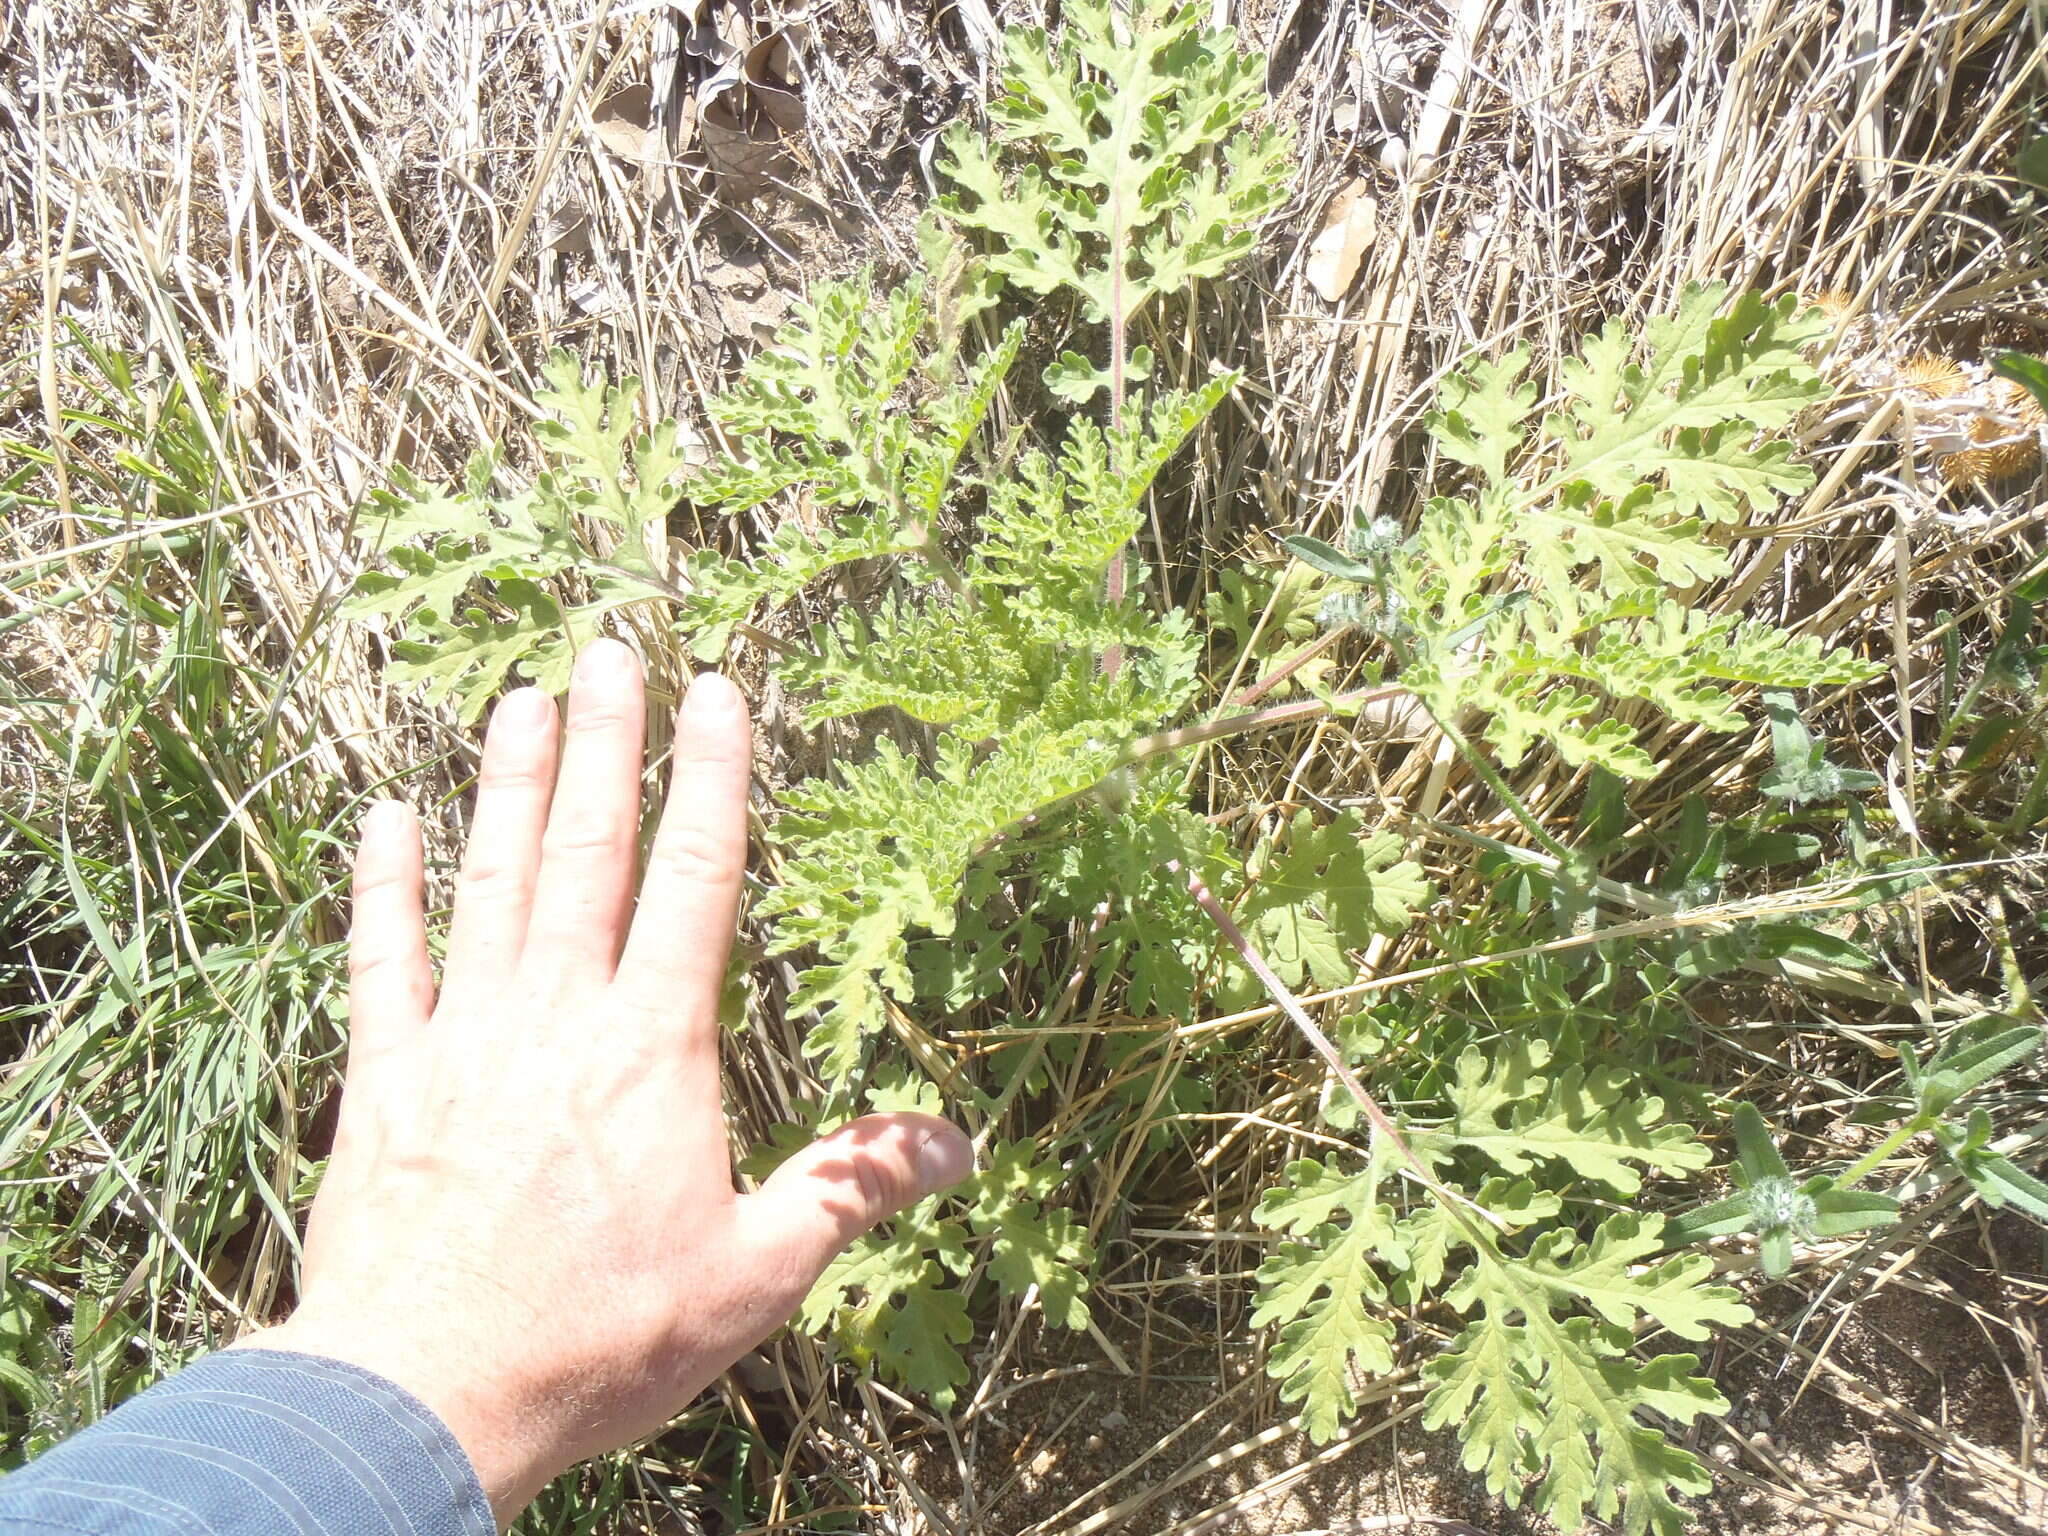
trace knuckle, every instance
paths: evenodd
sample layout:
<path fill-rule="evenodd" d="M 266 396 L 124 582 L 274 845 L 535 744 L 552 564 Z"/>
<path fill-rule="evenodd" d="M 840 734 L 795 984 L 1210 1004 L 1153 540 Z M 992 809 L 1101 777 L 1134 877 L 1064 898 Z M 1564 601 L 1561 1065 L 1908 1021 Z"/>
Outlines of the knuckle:
<path fill-rule="evenodd" d="M 630 838 L 628 830 L 607 818 L 575 816 L 552 821 L 543 839 L 543 860 L 560 859 L 575 862 L 598 860 L 615 860 L 630 854 Z"/>
<path fill-rule="evenodd" d="M 352 884 L 353 894 L 358 902 L 393 893 L 403 893 L 415 883 L 410 870 L 396 862 L 377 860 L 359 864 L 354 874 Z"/>
<path fill-rule="evenodd" d="M 510 758 L 487 754 L 479 769 L 477 782 L 479 795 L 518 791 L 533 793 L 546 793 L 551 787 L 551 777 L 542 758 L 537 755 L 522 755 Z"/>
<path fill-rule="evenodd" d="M 750 768 L 752 764 L 751 743 L 742 737 L 719 735 L 691 736 L 677 744 L 677 762 L 684 767 Z"/>
<path fill-rule="evenodd" d="M 463 903 L 495 904 L 521 897 L 533 882 L 523 864 L 473 850 L 472 856 L 465 860 L 457 879 L 457 899 Z"/>
<path fill-rule="evenodd" d="M 580 737 L 630 734 L 638 736 L 641 721 L 637 698 L 603 696 L 579 699 L 569 718 L 567 734 Z"/>
<path fill-rule="evenodd" d="M 349 973 L 352 984 L 360 984 L 378 977 L 394 968 L 399 956 L 389 949 L 358 944 L 351 948 L 349 963 Z"/>
<path fill-rule="evenodd" d="M 873 1155 L 857 1155 L 851 1159 L 852 1171 L 863 1208 L 870 1216 L 878 1218 L 897 1209 L 907 1202 L 905 1173 L 886 1158 Z"/>
<path fill-rule="evenodd" d="M 732 878 L 736 862 L 730 842 L 710 829 L 699 825 L 679 824 L 665 829 L 657 841 L 655 859 L 664 872 L 680 880 L 700 882 L 726 882 Z"/>

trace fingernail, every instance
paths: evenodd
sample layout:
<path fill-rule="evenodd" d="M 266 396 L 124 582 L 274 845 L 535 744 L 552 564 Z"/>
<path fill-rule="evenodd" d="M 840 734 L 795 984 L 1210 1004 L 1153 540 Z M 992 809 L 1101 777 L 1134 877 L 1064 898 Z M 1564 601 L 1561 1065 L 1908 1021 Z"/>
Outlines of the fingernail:
<path fill-rule="evenodd" d="M 502 698 L 493 713 L 493 725 L 522 732 L 538 729 L 543 722 L 548 706 L 546 698 L 538 688 L 529 686 L 520 688 Z"/>
<path fill-rule="evenodd" d="M 575 678 L 584 683 L 612 684 L 622 681 L 629 675 L 634 663 L 633 652 L 621 642 L 600 637 L 585 647 L 578 659 Z"/>
<path fill-rule="evenodd" d="M 933 1193 L 959 1182 L 974 1171 L 973 1147 L 966 1137 L 956 1129 L 949 1127 L 930 1134 L 917 1150 L 918 1177 L 925 1194 Z"/>
<path fill-rule="evenodd" d="M 707 672 L 696 675 L 686 693 L 681 714 L 686 719 L 707 722 L 736 714 L 744 707 L 740 692 L 729 679 L 717 672 Z"/>
<path fill-rule="evenodd" d="M 413 819 L 413 813 L 409 805 L 403 801 L 388 799 L 371 802 L 364 811 L 359 833 L 362 838 L 391 836 L 407 828 Z"/>

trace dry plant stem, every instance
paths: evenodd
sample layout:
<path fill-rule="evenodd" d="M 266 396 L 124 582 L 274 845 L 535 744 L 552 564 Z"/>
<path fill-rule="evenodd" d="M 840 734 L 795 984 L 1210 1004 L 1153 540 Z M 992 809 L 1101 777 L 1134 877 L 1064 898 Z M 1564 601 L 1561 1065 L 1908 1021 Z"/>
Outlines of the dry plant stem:
<path fill-rule="evenodd" d="M 1132 741 L 1119 756 L 1116 767 L 1128 766 L 1158 755 L 1225 737 L 1280 725 L 1317 720 L 1341 708 L 1355 707 L 1409 692 L 1399 684 L 1387 684 L 1340 695 L 1331 700 L 1307 699 L 1156 733 Z"/>
<path fill-rule="evenodd" d="M 1024 1061 L 1013 1071 L 1010 1081 L 986 1113 L 982 1127 L 972 1141 L 978 1158 L 1043 1056 L 1053 1030 L 1063 1024 L 1078 998 L 1090 971 L 1104 929 L 1110 916 L 1110 903 L 1105 901 L 1097 904 L 1066 986 L 1046 1016 L 1046 1025 L 1031 1042 Z"/>
<path fill-rule="evenodd" d="M 607 34 L 610 0 L 604 0 L 592 20 L 563 99 L 560 113 L 538 159 L 533 180 L 504 237 L 481 296 L 481 303 L 462 351 L 468 358 L 477 358 L 486 334 L 498 326 L 497 305 L 509 281 L 539 204 L 540 196 L 578 112 L 583 85 L 588 79 L 598 51 Z"/>
<path fill-rule="evenodd" d="M 1240 707 L 1247 706 L 1290 677 L 1304 665 L 1351 633 L 1357 626 L 1347 623 L 1332 628 L 1278 664 L 1269 672 L 1239 693 L 1231 702 Z"/>
<path fill-rule="evenodd" d="M 1398 1153 L 1419 1180 L 1459 1220 L 1467 1210 L 1500 1231 L 1506 1225 L 1482 1207 L 1442 1184 L 1410 1147 L 1393 1122 L 1353 1073 L 1327 1035 L 1318 1027 L 1195 872 L 1183 868 L 1177 859 L 1167 862 L 1168 871 L 1183 876 L 1191 896 L 1309 1044 L 1356 1101 L 1377 1135 Z"/>

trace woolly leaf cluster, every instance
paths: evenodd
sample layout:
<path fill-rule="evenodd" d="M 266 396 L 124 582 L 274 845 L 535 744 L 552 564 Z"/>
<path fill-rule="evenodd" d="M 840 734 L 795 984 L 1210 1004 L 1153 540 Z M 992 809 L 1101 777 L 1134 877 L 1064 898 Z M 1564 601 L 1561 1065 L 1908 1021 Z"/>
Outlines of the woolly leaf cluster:
<path fill-rule="evenodd" d="M 598 633 L 603 616 L 620 607 L 667 596 L 665 520 L 686 461 L 673 421 L 642 435 L 633 430 L 637 380 L 612 388 L 587 382 L 576 358 L 557 350 L 546 363 L 536 401 L 552 413 L 535 427 L 548 468 L 523 490 L 497 492 L 497 463 L 491 454 L 476 455 L 457 489 L 440 489 L 405 480 L 373 499 L 372 510 L 392 569 L 361 574 L 344 611 L 402 623 L 405 635 L 392 645 L 394 683 L 419 686 L 428 702 L 453 701 L 463 723 L 475 720 L 515 675 L 556 692 L 565 686 L 576 649 Z"/>
<path fill-rule="evenodd" d="M 968 1373 L 958 1347 L 972 1336 L 964 1295 L 947 1281 L 969 1275 L 977 1243 L 985 1254 L 988 1275 L 1003 1296 L 1020 1296 L 1036 1285 L 1042 1314 L 1057 1327 L 1085 1329 L 1091 1319 L 1085 1300 L 1093 1247 L 1072 1213 L 1049 1203 L 1066 1175 L 1057 1164 L 1039 1159 L 1033 1143 L 1011 1141 L 992 1148 L 985 1167 L 958 1193 L 965 1199 L 964 1215 L 942 1215 L 935 1196 L 879 1231 L 863 1235 L 831 1264 L 803 1303 L 798 1322 L 815 1332 L 830 1332 L 855 1360 L 877 1363 L 894 1378 L 926 1394 L 941 1411 L 949 1410 Z"/>
<path fill-rule="evenodd" d="M 800 1117 L 813 1130 L 870 1106 L 942 1108 L 938 1087 L 889 1066 L 883 1040 L 898 1011 L 940 1029 L 946 1013 L 1007 994 L 1024 1027 L 1061 1015 L 1048 975 L 1096 1008 L 1156 1019 L 1251 1002 L 1256 983 L 1186 897 L 1197 874 L 1290 988 L 1345 987 L 1372 937 L 1404 927 L 1427 896 L 1419 868 L 1359 814 L 1281 810 L 1245 839 L 1193 809 L 1156 738 L 1196 705 L 1205 637 L 1125 566 L 1154 496 L 1235 378 L 1169 390 L 1124 332 L 1150 306 L 1225 270 L 1284 192 L 1285 136 L 1251 126 L 1264 66 L 1178 0 L 1075 0 L 1058 35 L 1014 29 L 990 138 L 957 129 L 945 141 L 943 215 L 920 235 L 926 270 L 891 288 L 867 274 L 818 286 L 732 388 L 708 403 L 721 447 L 687 461 L 672 425 L 636 432 L 631 383 L 609 390 L 562 355 L 548 364 L 540 473 L 522 489 L 481 458 L 453 491 L 407 486 L 379 502 L 390 568 L 364 576 L 351 604 L 398 627 L 393 673 L 473 719 L 515 675 L 558 687 L 576 650 L 617 606 L 654 601 L 708 662 L 743 635 L 760 646 L 802 725 L 877 721 L 824 772 L 778 790 L 776 878 L 752 908 L 770 949 L 796 965 L 788 1003 L 825 1091 Z M 1568 760 L 1641 776 L 1653 767 L 1623 716 L 1632 703 L 1714 731 L 1737 726 L 1734 692 L 1853 680 L 1869 669 L 1776 629 L 1692 610 L 1681 594 L 1729 568 L 1714 527 L 1766 511 L 1808 479 L 1775 434 L 1820 388 L 1800 353 L 1817 329 L 1790 309 L 1699 287 L 1639 337 L 1615 323 L 1589 341 L 1545 413 L 1519 353 L 1449 380 L 1429 427 L 1464 487 L 1428 502 L 1412 536 L 1391 517 L 1353 534 L 1348 553 L 1294 540 L 1320 575 L 1225 573 L 1210 617 L 1242 650 L 1306 642 L 1318 607 L 1379 631 L 1400 655 L 1399 680 L 1446 723 L 1472 715 L 1502 758 L 1550 740 Z M 1359 1380 L 1393 1369 L 1399 1311 L 1431 1299 L 1457 1317 L 1455 1337 L 1427 1367 L 1426 1422 L 1460 1431 L 1468 1465 L 1570 1529 L 1588 1517 L 1666 1533 L 1706 1471 L 1660 1427 L 1726 1408 L 1689 1354 L 1641 1356 L 1640 1329 L 1696 1340 L 1748 1315 L 1700 1257 L 1667 1257 L 1663 1222 L 1622 1210 L 1650 1177 L 1697 1174 L 1707 1155 L 1629 1076 L 1528 1043 L 1442 1054 L 1409 1101 L 1408 1146 L 1458 1198 L 1417 1202 L 1393 1145 L 1292 1165 L 1259 1209 L 1277 1244 L 1260 1271 L 1256 1322 L 1279 1330 L 1270 1368 L 1321 1441 L 1356 1411 Z M 1035 1297 L 1051 1323 L 1086 1328 L 1092 1243 L 1061 1199 L 1061 1148 L 998 1140 L 963 1193 L 928 1201 L 857 1242 L 820 1279 L 800 1322 L 944 1409 L 968 1380 L 971 1286 Z M 979 1110 L 1077 1057 L 1153 1107 L 1201 1108 L 1203 1076 L 1168 1062 L 1146 1077 L 1144 1031 L 1045 1032 L 975 1068 L 1006 1095 L 951 1088 Z M 1045 370 L 1056 396 L 1083 408 L 1113 385 L 1107 415 L 1009 427 L 1026 327 L 984 318 L 1006 284 L 1030 300 L 1068 291 L 1107 338 Z M 1949 1154 L 2000 1198 L 2032 1199 L 1984 1131 Z M 674 558 L 665 523 L 684 504 L 718 544 Z"/>
<path fill-rule="evenodd" d="M 785 521 L 767 549 L 744 559 L 700 558 L 681 620 L 707 648 L 721 644 L 734 624 L 794 599 L 834 566 L 859 561 L 889 589 L 867 610 L 848 604 L 810 630 L 808 648 L 777 663 L 813 723 L 886 708 L 942 730 L 928 761 L 879 740 L 872 755 L 786 790 L 775 836 L 789 850 L 779 883 L 756 911 L 776 921 L 772 948 L 810 955 L 791 1006 L 819 1016 L 806 1044 L 831 1079 L 851 1075 L 894 1000 L 914 999 L 908 947 L 913 934 L 950 935 L 969 867 L 1024 820 L 1082 795 L 1117 770 L 1128 742 L 1182 711 L 1196 686 L 1199 640 L 1182 614 L 1106 593 L 1106 570 L 1139 528 L 1145 492 L 1232 383 L 1226 376 L 1191 392 L 1165 391 L 1116 429 L 1076 417 L 1054 449 L 1026 449 L 1000 467 L 965 449 L 987 406 L 988 390 L 1015 356 L 1015 327 L 942 406 L 923 366 L 938 355 L 926 312 L 899 294 L 882 298 L 859 282 L 827 286 L 784 332 L 775 354 L 750 367 L 738 410 L 717 409 L 734 434 L 732 451 L 687 490 L 703 509 L 744 510 L 768 481 L 842 512 L 818 530 Z M 974 538 L 956 561 L 934 531 L 947 497 L 968 493 L 981 501 Z M 1112 673 L 1100 659 L 1113 648 L 1124 660 Z"/>

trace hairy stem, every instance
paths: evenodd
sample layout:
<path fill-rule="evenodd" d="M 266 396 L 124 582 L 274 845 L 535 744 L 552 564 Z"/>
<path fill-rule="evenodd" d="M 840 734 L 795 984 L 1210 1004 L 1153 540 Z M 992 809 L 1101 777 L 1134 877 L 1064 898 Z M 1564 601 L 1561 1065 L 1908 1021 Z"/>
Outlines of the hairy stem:
<path fill-rule="evenodd" d="M 1113 445 L 1121 426 L 1127 364 L 1123 291 L 1124 231 L 1119 187 L 1112 182 L 1110 193 L 1109 277 L 1110 281 L 1110 430 Z M 1122 602 L 1126 593 L 1126 550 L 1120 547 L 1111 558 L 1106 579 L 1106 595 L 1112 609 Z M 1114 678 L 1122 663 L 1121 645 L 1111 644 L 1102 655 L 1102 670 L 1106 678 Z"/>
<path fill-rule="evenodd" d="M 977 857 L 1018 830 L 1033 827 L 1047 815 L 1096 791 L 1113 775 L 1150 758 L 1215 739 L 1269 727 L 1321 718 L 1336 708 L 1362 704 L 1409 691 L 1398 685 L 1386 685 L 1341 695 L 1332 700 L 1310 699 L 1151 734 L 1128 742 L 1103 777 L 1091 785 L 1043 805 L 999 831 L 974 851 Z"/>
<path fill-rule="evenodd" d="M 1167 869 L 1185 879 L 1189 894 L 1259 981 L 1287 1018 L 1357 1102 L 1377 1137 L 1395 1150 L 1417 1177 L 1456 1216 L 1471 1211 L 1489 1225 L 1505 1231 L 1505 1224 L 1492 1213 L 1442 1184 L 1403 1138 L 1397 1126 L 1365 1088 L 1326 1034 L 1321 1030 L 1194 871 L 1184 869 L 1177 859 L 1167 862 Z"/>
<path fill-rule="evenodd" d="M 1470 742 L 1456 726 L 1432 710 L 1431 717 L 1467 764 L 1507 808 L 1517 821 L 1541 847 L 1568 867 L 1572 858 L 1571 850 L 1546 830 L 1533 812 L 1508 784 L 1504 778 Z"/>
<path fill-rule="evenodd" d="M 1240 692 L 1232 702 L 1239 707 L 1247 706 L 1291 676 L 1308 662 L 1351 633 L 1357 626 L 1347 623 L 1330 629 L 1279 663 L 1270 671 Z"/>
<path fill-rule="evenodd" d="M 917 555 L 933 568 L 940 580 L 959 600 L 964 609 L 972 609 L 976 602 L 975 594 L 958 567 L 944 550 L 936 535 L 927 525 L 916 522 L 906 522 L 905 527 L 913 529 L 918 539 Z"/>
<path fill-rule="evenodd" d="M 1275 726 L 1317 719 L 1334 712 L 1410 692 L 1400 684 L 1387 684 L 1353 691 L 1328 700 L 1306 699 L 1160 732 L 1133 740 L 1122 751 L 1115 766 L 1120 768 L 1166 753 L 1217 739 Z"/>
<path fill-rule="evenodd" d="M 1939 1117 L 1917 1114 L 1897 1128 L 1878 1145 L 1844 1172 L 1839 1179 L 1839 1187 L 1850 1188 L 1870 1175 L 1904 1144 L 1934 1125 Z"/>
<path fill-rule="evenodd" d="M 686 588 L 646 570 L 633 570 L 613 563 L 600 561 L 592 563 L 592 568 L 623 577 L 650 588 L 658 596 L 679 604 L 687 600 L 691 594 Z M 741 620 L 732 627 L 740 634 L 781 657 L 787 658 L 809 654 L 802 647 L 765 631 L 748 621 Z"/>

